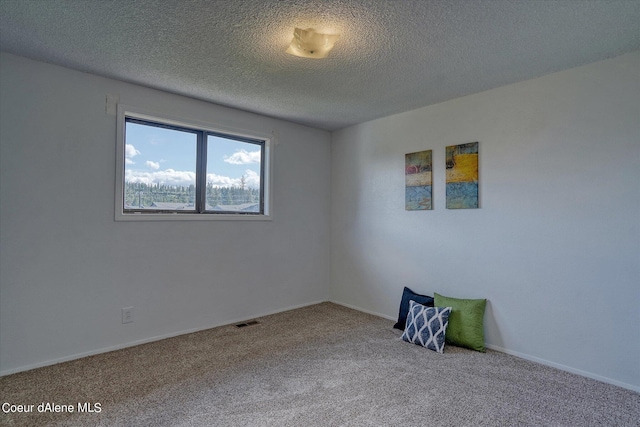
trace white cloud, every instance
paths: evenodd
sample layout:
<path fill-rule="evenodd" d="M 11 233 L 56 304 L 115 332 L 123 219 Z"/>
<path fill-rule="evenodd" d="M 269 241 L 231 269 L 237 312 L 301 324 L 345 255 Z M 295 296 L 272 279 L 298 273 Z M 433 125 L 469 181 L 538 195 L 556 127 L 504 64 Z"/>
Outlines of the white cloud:
<path fill-rule="evenodd" d="M 133 146 L 135 145 L 130 144 L 126 144 L 125 147 L 125 158 L 130 159 L 140 154 L 142 153 Z"/>
<path fill-rule="evenodd" d="M 189 171 L 177 171 L 172 169 L 168 169 L 163 171 L 156 171 L 150 172 L 128 169 L 125 173 L 125 181 L 133 183 L 141 183 L 149 185 L 154 184 L 179 185 L 183 185 L 187 186 L 195 183 L 195 172 Z"/>
<path fill-rule="evenodd" d="M 160 168 L 160 164 L 157 162 L 150 161 L 146 161 L 146 165 L 150 168 L 154 170 L 158 170 Z"/>
<path fill-rule="evenodd" d="M 172 169 L 148 171 L 126 169 L 125 174 L 125 181 L 131 183 L 140 183 L 150 185 L 154 184 L 167 185 L 182 185 L 187 186 L 195 184 L 195 172 L 191 171 L 177 171 Z M 241 178 L 233 178 L 226 176 L 209 173 L 206 179 L 208 185 L 212 185 L 216 187 L 230 187 L 234 186 L 241 187 Z M 251 188 L 260 188 L 260 177 L 257 172 L 247 169 L 244 174 L 245 180 L 245 186 Z"/>
<path fill-rule="evenodd" d="M 261 150 L 249 152 L 243 149 L 237 151 L 230 156 L 225 156 L 224 161 L 231 164 L 238 164 L 236 165 L 245 164 L 260 163 L 261 159 Z"/>
<path fill-rule="evenodd" d="M 207 174 L 206 181 L 208 185 L 210 184 L 216 187 L 225 187 L 236 186 L 240 185 L 240 179 L 235 179 L 225 176 L 219 175 L 212 173 Z"/>
<path fill-rule="evenodd" d="M 245 181 L 247 186 L 253 188 L 260 188 L 260 175 L 256 172 L 252 170 L 248 169 L 245 172 Z"/>
<path fill-rule="evenodd" d="M 240 178 L 233 178 L 225 176 L 214 174 L 207 174 L 207 184 L 216 187 L 230 187 L 232 186 L 241 187 L 242 183 Z M 244 174 L 245 180 L 245 187 L 254 188 L 260 188 L 260 178 L 259 174 L 252 170 L 247 169 Z"/>
<path fill-rule="evenodd" d="M 125 164 L 135 164 L 135 162 L 129 158 L 125 158 Z"/>

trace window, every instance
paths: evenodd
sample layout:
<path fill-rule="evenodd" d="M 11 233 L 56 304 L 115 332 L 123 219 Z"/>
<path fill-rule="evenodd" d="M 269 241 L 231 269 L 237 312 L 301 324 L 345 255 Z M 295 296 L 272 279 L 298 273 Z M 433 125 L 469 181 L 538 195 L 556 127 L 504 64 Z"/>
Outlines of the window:
<path fill-rule="evenodd" d="M 268 163 L 270 139 L 241 132 L 222 130 L 215 126 L 204 124 L 196 125 L 170 119 L 164 119 L 132 111 L 126 107 L 119 105 L 118 118 L 118 168 L 116 196 L 116 220 L 170 219 L 269 219 Z"/>

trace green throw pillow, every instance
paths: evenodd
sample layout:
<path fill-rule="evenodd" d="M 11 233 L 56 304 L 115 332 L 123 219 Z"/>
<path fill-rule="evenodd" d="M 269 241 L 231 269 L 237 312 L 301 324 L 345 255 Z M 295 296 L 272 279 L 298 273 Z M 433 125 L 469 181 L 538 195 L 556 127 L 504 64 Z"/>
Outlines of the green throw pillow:
<path fill-rule="evenodd" d="M 445 336 L 446 343 L 457 346 L 469 348 L 481 352 L 485 352 L 484 335 L 484 326 L 483 322 L 486 303 L 486 299 L 460 299 L 447 297 L 434 293 L 434 307 L 452 307 Z"/>

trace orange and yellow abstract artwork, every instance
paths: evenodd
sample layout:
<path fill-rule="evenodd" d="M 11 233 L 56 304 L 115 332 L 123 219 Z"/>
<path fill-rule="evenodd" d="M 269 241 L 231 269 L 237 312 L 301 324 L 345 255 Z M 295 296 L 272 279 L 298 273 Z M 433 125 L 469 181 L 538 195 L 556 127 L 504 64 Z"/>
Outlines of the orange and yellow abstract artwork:
<path fill-rule="evenodd" d="M 478 142 L 462 144 L 446 147 L 446 209 L 467 209 L 479 207 L 478 186 Z"/>

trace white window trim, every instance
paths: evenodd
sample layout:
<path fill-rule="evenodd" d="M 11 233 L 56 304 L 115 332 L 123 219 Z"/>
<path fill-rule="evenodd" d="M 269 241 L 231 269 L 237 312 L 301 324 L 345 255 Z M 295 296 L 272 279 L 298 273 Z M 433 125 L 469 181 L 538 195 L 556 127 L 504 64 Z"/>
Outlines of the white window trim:
<path fill-rule="evenodd" d="M 115 203 L 115 221 L 218 221 L 222 220 L 241 221 L 269 221 L 273 219 L 272 210 L 272 204 L 273 192 L 271 186 L 272 181 L 273 143 L 273 135 L 246 129 L 235 129 L 211 123 L 194 120 L 186 120 L 162 113 L 122 104 L 117 105 L 117 129 Z M 134 118 L 183 127 L 219 133 L 246 138 L 263 140 L 265 153 L 263 186 L 264 190 L 264 213 L 259 215 L 194 213 L 124 213 L 124 197 L 125 147 L 125 117 Z"/>

